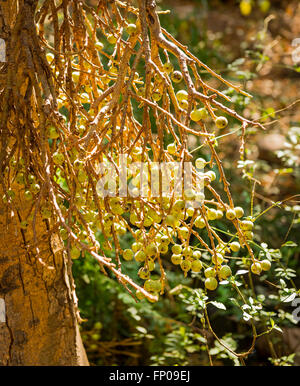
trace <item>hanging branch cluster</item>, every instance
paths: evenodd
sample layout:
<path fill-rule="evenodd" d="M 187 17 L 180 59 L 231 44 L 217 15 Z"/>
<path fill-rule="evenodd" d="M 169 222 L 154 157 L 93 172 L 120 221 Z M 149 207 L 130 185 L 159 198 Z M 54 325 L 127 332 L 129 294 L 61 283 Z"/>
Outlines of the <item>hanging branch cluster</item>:
<path fill-rule="evenodd" d="M 231 99 L 221 90 L 224 85 L 245 96 L 249 95 L 217 74 L 192 54 L 161 27 L 154 0 L 124 1 L 99 1 L 95 9 L 83 1 L 61 0 L 29 1 L 1 2 L 2 14 L 17 15 L 12 25 L 4 25 L 7 35 L 7 62 L 1 66 L 1 153 L 0 158 L 3 199 L 10 211 L 14 214 L 16 196 L 32 203 L 24 218 L 19 217 L 19 225 L 23 232 L 32 227 L 35 243 L 29 247 L 30 253 L 39 257 L 39 241 L 41 236 L 34 230 L 39 217 L 49 222 L 49 229 L 63 240 L 69 260 L 89 254 L 98 261 L 103 272 L 110 269 L 129 292 L 134 288 L 139 299 L 145 297 L 154 302 L 163 293 L 166 277 L 163 265 L 164 255 L 171 256 L 172 263 L 180 266 L 184 273 L 205 271 L 205 287 L 210 290 L 216 289 L 218 282 L 229 278 L 232 273 L 228 263 L 232 253 L 247 248 L 252 272 L 257 274 L 270 268 L 269 260 L 258 261 L 251 248 L 253 221 L 244 217 L 242 207 L 235 207 L 218 151 L 215 132 L 228 126 L 227 117 L 240 123 L 242 131 L 241 158 L 244 152 L 244 133 L 249 125 L 263 127 L 257 122 L 251 122 L 229 107 Z M 185 176 L 184 164 L 194 161 L 188 146 L 189 135 L 195 136 L 211 153 L 210 161 L 199 157 L 191 169 L 192 186 L 176 195 L 176 175 Z M 129 170 L 124 180 L 132 185 L 131 194 L 118 195 L 123 175 L 119 161 L 120 155 L 124 156 L 127 166 L 133 163 L 147 166 Z M 141 265 L 138 273 L 145 285 L 139 285 L 121 271 L 123 259 L 138 261 Z M 222 218 L 232 230 L 231 240 L 213 226 L 213 221 Z M 156 172 L 158 177 L 157 195 L 139 194 L 142 188 L 149 189 L 150 179 Z M 203 69 L 219 82 L 221 89 L 215 89 L 199 75 Z M 122 250 L 120 238 L 130 232 L 134 240 L 130 249 Z M 176 165 L 169 170 L 168 191 L 165 195 L 165 176 L 161 164 Z M 200 194 L 195 187 L 200 177 L 205 187 Z M 160 278 L 153 280 L 151 275 L 155 269 L 160 271 Z M 101 195 L 100 180 L 107 195 Z M 197 240 L 197 245 L 191 245 L 190 239 Z"/>

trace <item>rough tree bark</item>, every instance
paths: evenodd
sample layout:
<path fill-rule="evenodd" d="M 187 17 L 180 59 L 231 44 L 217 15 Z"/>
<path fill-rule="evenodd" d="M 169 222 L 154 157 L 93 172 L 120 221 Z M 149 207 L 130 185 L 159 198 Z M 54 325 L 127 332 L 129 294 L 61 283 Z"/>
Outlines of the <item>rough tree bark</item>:
<path fill-rule="evenodd" d="M 30 204 L 24 200 L 24 193 L 20 188 L 14 187 L 16 194 L 13 207 L 0 201 L 0 365 L 88 365 L 87 359 L 80 336 L 76 314 L 76 308 L 74 300 L 74 286 L 69 262 L 66 254 L 62 250 L 61 241 L 55 234 L 56 229 L 52 229 L 51 221 L 43 220 L 38 213 L 36 220 L 36 239 L 32 229 L 20 229 L 20 220 L 26 218 Z M 18 50 L 24 49 L 22 39 L 26 38 L 28 31 L 34 26 L 33 19 L 37 1 L 26 0 L 20 1 L 9 0 L 0 4 L 0 37 L 5 39 L 7 51 L 7 61 L 5 70 L 1 74 L 0 91 L 9 98 L 19 97 L 18 103 L 24 103 L 24 117 L 27 113 L 26 108 L 26 85 L 28 85 L 28 77 L 25 72 L 19 71 L 19 79 L 20 95 L 9 95 L 9 88 L 1 85 L 9 85 L 9 78 L 13 71 L 17 72 L 23 63 L 15 61 L 11 51 L 12 39 L 18 39 L 20 43 Z M 4 127 L 4 123 L 11 112 L 7 110 L 17 108 L 12 102 L 8 106 L 2 106 L 0 123 Z M 0 154 L 0 162 L 6 157 L 5 141 L 2 141 L 2 146 Z M 10 141 L 8 132 L 4 129 L 2 135 L 7 136 L 6 143 Z M 33 247 L 38 239 L 39 255 Z M 1 198 L 5 194 L 1 186 L 0 191 Z M 38 56 L 38 51 L 33 53 Z"/>
<path fill-rule="evenodd" d="M 80 337 L 72 294 L 72 285 L 67 268 L 66 258 L 60 249 L 59 239 L 50 231 L 48 221 L 37 218 L 36 228 L 39 235 L 39 247 L 40 251 L 39 258 L 29 249 L 27 245 L 34 245 L 32 229 L 21 230 L 19 224 L 19 220 L 26 210 L 27 204 L 17 199 L 15 210 L 13 214 L 8 207 L 0 206 L 0 297 L 1 301 L 0 338 L 0 365 L 87 365 L 88 363 Z"/>

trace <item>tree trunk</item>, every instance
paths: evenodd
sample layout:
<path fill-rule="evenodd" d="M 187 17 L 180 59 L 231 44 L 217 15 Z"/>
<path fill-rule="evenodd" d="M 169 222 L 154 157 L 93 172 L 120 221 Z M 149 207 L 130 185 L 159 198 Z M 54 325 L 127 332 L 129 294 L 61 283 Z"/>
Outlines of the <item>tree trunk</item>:
<path fill-rule="evenodd" d="M 89 365 L 80 336 L 77 320 L 76 299 L 71 269 L 71 262 L 63 251 L 63 243 L 55 233 L 59 229 L 53 227 L 54 219 L 44 221 L 37 210 L 35 221 L 35 234 L 31 220 L 27 230 L 20 227 L 20 222 L 27 219 L 33 203 L 24 199 L 24 189 L 17 185 L 10 186 L 17 195 L 11 203 L 6 203 L 2 200 L 4 183 L 2 166 L 0 172 L 0 345 L 0 365 Z M 33 65 L 32 58 L 40 62 L 40 47 L 33 47 L 33 38 L 37 41 L 34 18 L 37 0 L 10 0 L 0 4 L 0 36 L 6 43 L 6 63 L 1 64 L 0 91 L 5 101 L 0 108 L 0 126 L 1 138 L 0 166 L 6 157 L 11 139 L 7 124 L 18 109 L 23 116 L 19 123 L 20 133 L 20 144 L 22 144 L 28 123 L 32 122 L 32 109 L 30 102 L 33 93 L 28 74 L 33 73 L 31 79 L 39 79 L 40 74 Z M 18 86 L 18 94 L 11 95 L 12 78 Z"/>
<path fill-rule="evenodd" d="M 68 262 L 59 239 L 49 228 L 49 220 L 42 220 L 40 216 L 37 217 L 36 226 L 38 240 L 39 254 L 28 245 L 34 245 L 34 236 L 31 228 L 24 230 L 20 228 L 20 220 L 26 217 L 28 204 L 18 200 L 18 196 L 23 196 L 21 191 L 14 201 L 14 210 L 2 204 L 0 208 L 0 347 L 0 365 L 89 365 L 81 340 L 77 322 L 70 273 L 67 268 Z"/>

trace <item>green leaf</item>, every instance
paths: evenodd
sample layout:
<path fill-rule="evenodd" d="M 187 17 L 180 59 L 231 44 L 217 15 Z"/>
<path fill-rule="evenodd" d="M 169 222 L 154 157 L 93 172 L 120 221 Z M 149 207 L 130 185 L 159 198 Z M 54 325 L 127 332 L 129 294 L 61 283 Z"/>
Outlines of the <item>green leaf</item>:
<path fill-rule="evenodd" d="M 238 270 L 236 273 L 236 275 L 241 275 L 245 274 L 249 272 L 248 270 Z"/>
<path fill-rule="evenodd" d="M 249 314 L 245 312 L 243 312 L 243 319 L 246 321 L 250 320 L 251 318 L 252 320 L 252 316 Z"/>
<path fill-rule="evenodd" d="M 214 305 L 216 308 L 226 310 L 226 308 L 224 304 L 219 302 L 213 301 L 211 301 L 210 304 Z"/>
<path fill-rule="evenodd" d="M 234 62 L 233 61 L 231 65 L 233 66 L 237 66 L 241 65 L 245 62 L 245 58 L 240 58 L 236 59 Z"/>
<path fill-rule="evenodd" d="M 283 333 L 282 329 L 278 326 L 276 325 L 275 324 L 273 328 L 278 331 L 282 333 Z"/>
<path fill-rule="evenodd" d="M 224 281 L 220 281 L 219 284 L 221 285 L 225 285 L 229 283 L 229 281 L 227 280 L 222 280 Z"/>
<path fill-rule="evenodd" d="M 288 241 L 281 246 L 282 247 L 296 247 L 298 246 L 295 242 L 291 241 Z"/>
<path fill-rule="evenodd" d="M 240 305 L 236 299 L 234 298 L 229 298 L 229 300 L 230 300 L 236 305 L 239 307 Z"/>
<path fill-rule="evenodd" d="M 296 293 L 292 293 L 291 295 L 284 299 L 282 301 L 286 303 L 293 301 L 297 295 Z"/>
<path fill-rule="evenodd" d="M 248 304 L 244 304 L 242 307 L 243 310 L 247 309 L 251 309 L 251 308 Z"/>
<path fill-rule="evenodd" d="M 138 326 L 136 327 L 137 331 L 138 331 L 143 334 L 146 334 L 147 332 L 147 331 L 144 327 L 140 326 Z"/>
<path fill-rule="evenodd" d="M 285 288 L 287 286 L 284 280 L 282 279 L 279 280 L 282 288 Z"/>

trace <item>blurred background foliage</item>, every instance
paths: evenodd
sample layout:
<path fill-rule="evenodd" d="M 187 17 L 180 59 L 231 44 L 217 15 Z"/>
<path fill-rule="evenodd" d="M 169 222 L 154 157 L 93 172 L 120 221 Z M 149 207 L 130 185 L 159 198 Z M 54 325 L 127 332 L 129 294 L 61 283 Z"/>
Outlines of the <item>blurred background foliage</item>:
<path fill-rule="evenodd" d="M 240 352 L 248 349 L 251 344 L 251 329 L 248 319 L 253 318 L 259 332 L 270 328 L 270 333 L 259 337 L 255 348 L 245 363 L 249 365 L 291 365 L 300 363 L 300 330 L 292 317 L 291 301 L 298 296 L 292 284 L 299 288 L 299 272 L 300 207 L 299 198 L 289 198 L 300 193 L 300 127 L 299 94 L 300 64 L 292 61 L 292 40 L 300 36 L 300 10 L 299 1 L 253 1 L 164 0 L 157 1 L 159 8 L 171 11 L 161 15 L 161 24 L 177 39 L 184 44 L 201 60 L 226 78 L 241 84 L 253 95 L 253 99 L 235 94 L 233 90 L 224 88 L 223 92 L 232 97 L 235 109 L 251 119 L 260 119 L 268 130 L 247 129 L 246 142 L 246 160 L 239 160 L 240 130 L 234 121 L 230 122 L 229 129 L 218 138 L 219 147 L 235 202 L 250 212 L 251 205 L 254 215 L 262 212 L 275 202 L 279 203 L 258 219 L 255 231 L 256 252 L 274 259 L 279 263 L 267 273 L 254 279 L 242 270 L 236 280 L 243 283 L 243 295 L 248 299 L 249 309 L 242 308 L 229 287 L 220 285 L 210 296 L 217 301 L 207 306 L 211 322 L 216 333 L 231 348 Z M 100 272 L 99 267 L 89 256 L 75 261 L 73 267 L 81 316 L 85 320 L 81 327 L 84 342 L 91 365 L 238 365 L 239 361 L 216 341 L 205 325 L 203 317 L 203 303 L 205 296 L 201 274 L 193 274 L 184 278 L 181 270 L 168 262 L 170 257 L 168 253 L 163 259 L 168 275 L 166 292 L 155 305 L 143 299 L 137 303 L 111 275 L 105 276 Z M 191 136 L 189 140 L 189 146 L 195 157 L 209 158 L 199 139 Z M 124 261 L 125 272 L 138 282 L 138 263 Z M 121 246 L 126 249 L 133 241 L 131 235 L 121 236 Z M 215 227 L 224 231 L 224 238 L 231 239 L 223 223 L 215 221 Z M 256 181 L 254 198 L 252 203 L 253 181 Z M 210 79 L 204 70 L 201 74 L 204 79 Z M 238 260 L 236 264 L 246 263 Z"/>

